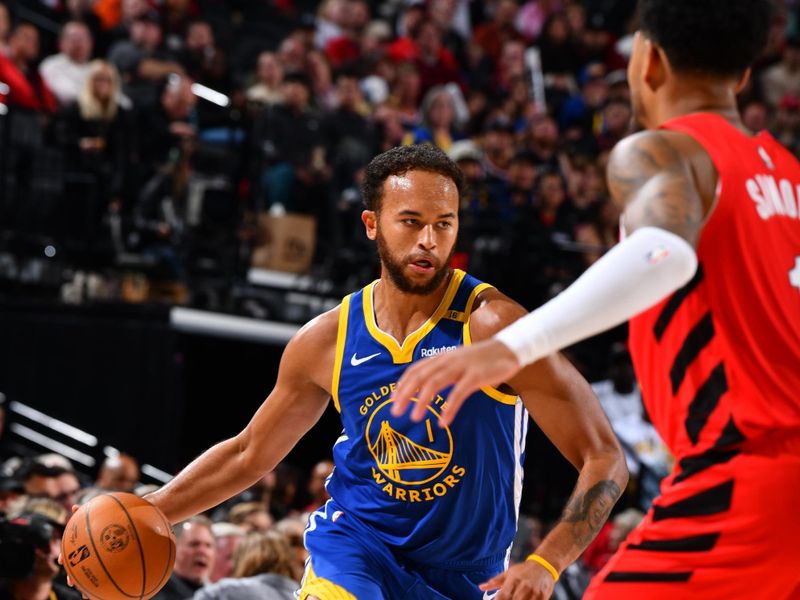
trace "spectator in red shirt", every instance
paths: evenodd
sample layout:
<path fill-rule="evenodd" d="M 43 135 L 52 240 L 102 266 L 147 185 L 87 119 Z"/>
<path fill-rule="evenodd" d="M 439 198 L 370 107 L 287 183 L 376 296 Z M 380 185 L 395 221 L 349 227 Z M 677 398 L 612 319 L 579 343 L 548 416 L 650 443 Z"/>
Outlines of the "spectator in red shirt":
<path fill-rule="evenodd" d="M 473 41 L 480 46 L 496 65 L 501 57 L 503 45 L 507 40 L 516 39 L 524 41 L 524 37 L 516 28 L 515 21 L 518 10 L 518 6 L 515 0 L 500 0 L 496 7 L 493 19 L 477 28 L 473 37 Z"/>
<path fill-rule="evenodd" d="M 423 95 L 434 86 L 454 82 L 462 84 L 462 80 L 455 57 L 442 45 L 442 33 L 438 26 L 431 20 L 426 20 L 419 24 L 414 37 L 417 53 L 414 63 L 421 77 L 421 86 Z"/>
<path fill-rule="evenodd" d="M 13 29 L 9 38 L 7 55 L 0 55 L 0 79 L 9 89 L 0 95 L 0 102 L 37 112 L 54 113 L 58 107 L 56 99 L 33 64 L 39 53 L 39 36 L 38 31 L 32 24 L 25 22 L 20 22 Z"/>

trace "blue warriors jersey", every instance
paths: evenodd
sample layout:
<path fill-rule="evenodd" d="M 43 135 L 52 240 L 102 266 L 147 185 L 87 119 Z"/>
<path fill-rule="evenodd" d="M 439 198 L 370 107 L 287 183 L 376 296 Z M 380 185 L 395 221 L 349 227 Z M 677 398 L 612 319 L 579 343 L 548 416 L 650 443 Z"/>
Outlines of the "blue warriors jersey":
<path fill-rule="evenodd" d="M 477 568 L 506 560 L 515 533 L 522 483 L 522 466 L 528 415 L 520 399 L 486 387 L 469 398 L 450 428 L 439 428 L 438 419 L 445 400 L 437 396 L 421 423 L 414 423 L 407 414 L 397 418 L 390 414 L 392 393 L 405 368 L 413 361 L 449 351 L 470 342 L 468 319 L 479 292 L 491 287 L 456 269 L 441 302 L 429 320 L 401 343 L 378 328 L 373 307 L 376 282 L 345 298 L 341 307 L 332 394 L 336 409 L 340 410 L 344 431 L 332 450 L 336 467 L 328 483 L 327 489 L 341 511 L 393 550 L 398 557 L 413 564 L 455 569 Z"/>

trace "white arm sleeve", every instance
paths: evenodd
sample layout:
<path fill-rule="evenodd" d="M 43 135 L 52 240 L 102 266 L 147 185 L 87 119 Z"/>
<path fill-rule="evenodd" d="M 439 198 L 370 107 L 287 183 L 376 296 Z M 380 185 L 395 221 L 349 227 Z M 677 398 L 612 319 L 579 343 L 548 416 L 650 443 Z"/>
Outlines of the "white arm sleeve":
<path fill-rule="evenodd" d="M 672 233 L 658 227 L 643 227 L 612 249 L 563 292 L 538 309 L 498 332 L 495 337 L 511 349 L 522 365 L 530 364 L 541 358 L 622 323 L 649 308 L 690 281 L 696 272 L 698 263 L 695 251 L 687 241 Z"/>

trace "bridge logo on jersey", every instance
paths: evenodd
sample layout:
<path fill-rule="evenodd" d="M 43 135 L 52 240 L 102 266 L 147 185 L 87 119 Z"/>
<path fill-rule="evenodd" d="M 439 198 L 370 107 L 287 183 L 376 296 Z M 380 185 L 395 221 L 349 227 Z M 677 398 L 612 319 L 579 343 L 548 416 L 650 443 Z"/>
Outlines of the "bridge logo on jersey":
<path fill-rule="evenodd" d="M 383 491 L 394 498 L 409 502 L 431 501 L 444 495 L 460 481 L 465 472 L 464 468 L 452 464 L 454 445 L 453 437 L 449 428 L 439 428 L 438 422 L 443 399 L 439 395 L 427 409 L 427 417 L 417 424 L 410 419 L 411 410 L 398 418 L 390 414 L 392 400 L 388 399 L 375 406 L 369 416 L 365 431 L 367 447 L 375 462 L 373 478 Z"/>

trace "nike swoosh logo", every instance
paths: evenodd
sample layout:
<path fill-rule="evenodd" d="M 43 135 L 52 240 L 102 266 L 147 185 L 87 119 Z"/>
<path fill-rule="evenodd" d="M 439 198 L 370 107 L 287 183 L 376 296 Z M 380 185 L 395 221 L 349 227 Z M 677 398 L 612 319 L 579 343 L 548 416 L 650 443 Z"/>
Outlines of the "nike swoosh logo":
<path fill-rule="evenodd" d="M 484 592 L 483 599 L 484 600 L 491 600 L 495 598 L 498 592 L 496 591 L 494 592 Z"/>
<path fill-rule="evenodd" d="M 351 365 L 355 367 L 360 365 L 380 355 L 382 353 L 380 352 L 361 358 L 357 358 L 357 353 L 354 353 L 350 361 Z"/>

